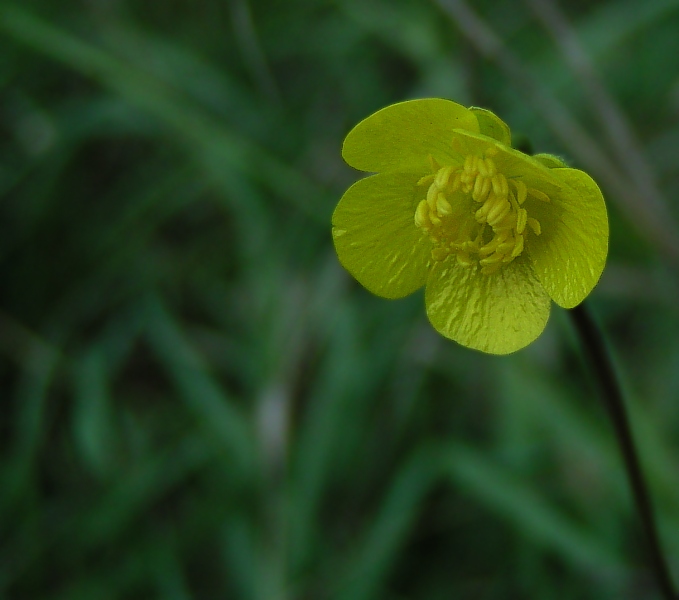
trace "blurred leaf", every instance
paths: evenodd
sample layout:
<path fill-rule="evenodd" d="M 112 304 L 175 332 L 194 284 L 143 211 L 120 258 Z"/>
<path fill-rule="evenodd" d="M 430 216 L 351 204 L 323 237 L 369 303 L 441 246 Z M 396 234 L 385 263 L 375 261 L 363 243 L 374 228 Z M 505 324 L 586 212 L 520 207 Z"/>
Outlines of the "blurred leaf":
<path fill-rule="evenodd" d="M 201 426 L 213 436 L 218 445 L 228 451 L 233 462 L 234 474 L 240 479 L 249 480 L 255 472 L 254 463 L 255 452 L 251 429 L 243 416 L 222 388 L 208 373 L 199 356 L 185 339 L 178 325 L 157 298 L 150 297 L 145 312 L 149 338 L 155 353 L 169 377 L 177 387 L 191 412 L 193 412 Z"/>
<path fill-rule="evenodd" d="M 472 494 L 494 511 L 511 522 L 518 530 L 533 538 L 538 542 L 558 552 L 565 558 L 579 565 L 586 565 L 595 570 L 604 569 L 613 571 L 620 569 L 622 561 L 616 550 L 606 547 L 605 542 L 594 539 L 574 523 L 561 515 L 531 489 L 529 485 L 516 480 L 485 459 L 477 452 L 462 446 L 455 446 L 446 457 L 450 475 L 457 484 L 462 486 L 465 491 Z"/>

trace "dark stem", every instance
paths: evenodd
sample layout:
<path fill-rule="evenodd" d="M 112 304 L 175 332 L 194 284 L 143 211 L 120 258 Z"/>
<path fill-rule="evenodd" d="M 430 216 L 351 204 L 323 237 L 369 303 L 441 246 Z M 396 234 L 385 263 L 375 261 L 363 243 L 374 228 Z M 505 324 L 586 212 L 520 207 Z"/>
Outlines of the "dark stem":
<path fill-rule="evenodd" d="M 640 464 L 620 386 L 617 379 L 601 332 L 584 303 L 569 311 L 587 358 L 598 381 L 606 408 L 612 420 L 620 450 L 622 454 L 629 483 L 648 543 L 652 567 L 659 585 L 666 600 L 678 600 L 667 564 L 662 553 L 653 510 L 647 485 Z"/>

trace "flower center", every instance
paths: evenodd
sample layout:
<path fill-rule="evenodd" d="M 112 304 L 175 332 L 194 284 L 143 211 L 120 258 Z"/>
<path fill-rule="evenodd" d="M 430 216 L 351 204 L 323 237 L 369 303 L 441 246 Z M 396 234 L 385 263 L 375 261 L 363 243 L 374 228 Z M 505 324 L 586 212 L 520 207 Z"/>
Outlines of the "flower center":
<path fill-rule="evenodd" d="M 440 262 L 454 253 L 459 264 L 467 268 L 478 263 L 483 274 L 493 274 L 523 253 L 528 227 L 536 236 L 541 234 L 541 226 L 537 220 L 528 216 L 527 210 L 523 206 L 529 196 L 537 201 L 550 202 L 549 197 L 541 191 L 527 187 L 524 182 L 516 178 L 507 178 L 499 172 L 493 159 L 498 150 L 490 146 L 482 157 L 471 155 L 467 156 L 462 166 L 441 166 L 430 156 L 433 173 L 420 179 L 418 185 L 429 185 L 426 198 L 418 204 L 414 218 L 416 226 L 427 231 L 435 246 L 432 251 L 432 258 Z M 471 209 L 468 202 L 459 201 L 471 195 Z"/>

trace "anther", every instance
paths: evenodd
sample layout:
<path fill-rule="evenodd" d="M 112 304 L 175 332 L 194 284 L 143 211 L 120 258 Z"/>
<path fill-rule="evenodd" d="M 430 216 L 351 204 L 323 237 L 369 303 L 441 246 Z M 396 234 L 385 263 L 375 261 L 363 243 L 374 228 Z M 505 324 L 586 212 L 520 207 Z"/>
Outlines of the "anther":
<path fill-rule="evenodd" d="M 416 185 L 419 186 L 423 186 L 430 183 L 434 180 L 434 174 L 429 174 L 419 179 Z"/>
<path fill-rule="evenodd" d="M 520 206 L 525 202 L 527 195 L 527 188 L 524 182 L 520 180 L 512 179 L 511 181 L 515 188 L 517 193 L 517 200 Z"/>
<path fill-rule="evenodd" d="M 497 238 L 494 238 L 493 240 L 484 246 L 479 249 L 479 255 L 483 256 L 487 256 L 493 253 L 497 250 L 498 245 Z"/>
<path fill-rule="evenodd" d="M 550 202 L 550 199 L 548 195 L 541 191 L 536 189 L 530 188 L 532 189 L 528 189 L 528 194 L 535 198 L 536 199 L 543 202 Z"/>
<path fill-rule="evenodd" d="M 475 201 L 480 202 L 484 199 L 481 193 L 483 189 L 484 185 L 487 180 L 480 172 L 476 177 L 472 193 L 472 197 Z"/>
<path fill-rule="evenodd" d="M 534 218 L 529 217 L 527 220 L 528 224 L 535 234 L 539 236 L 541 233 L 541 226 L 538 220 Z"/>
<path fill-rule="evenodd" d="M 445 187 L 448 183 L 449 179 L 454 167 L 453 166 L 449 166 L 439 170 L 435 178 L 435 184 L 441 189 Z"/>
<path fill-rule="evenodd" d="M 491 182 L 490 178 L 484 178 L 484 179 L 481 191 L 479 197 L 478 201 L 482 201 L 486 199 L 488 196 L 490 192 L 491 186 Z"/>
<path fill-rule="evenodd" d="M 521 234 L 524 230 L 527 222 L 527 212 L 524 208 L 520 208 L 517 213 L 517 222 L 516 227 L 517 233 Z"/>
<path fill-rule="evenodd" d="M 429 222 L 429 207 L 426 200 L 422 200 L 418 205 L 415 214 L 414 220 L 417 227 L 428 228 Z"/>
<path fill-rule="evenodd" d="M 502 243 L 506 241 L 509 237 L 510 235 L 510 231 L 500 231 L 502 232 L 497 232 L 495 235 L 497 239 L 498 243 Z"/>
<path fill-rule="evenodd" d="M 511 208 L 510 203 L 503 198 L 501 202 L 497 202 L 489 212 L 486 218 L 489 225 L 493 226 L 500 223 L 500 222 L 509 212 Z"/>
<path fill-rule="evenodd" d="M 500 177 L 501 189 L 501 193 L 503 196 L 507 196 L 509 191 L 508 183 L 506 178 L 503 174 L 498 174 L 499 179 Z"/>
<path fill-rule="evenodd" d="M 477 222 L 482 223 L 486 221 L 486 217 L 492 205 L 489 199 L 481 208 L 477 210 L 475 214 L 475 218 Z"/>
<path fill-rule="evenodd" d="M 511 257 L 514 258 L 518 257 L 522 252 L 524 247 L 524 237 L 523 235 L 519 235 L 516 239 L 516 244 L 512 252 L 511 253 Z"/>
<path fill-rule="evenodd" d="M 450 215 L 452 212 L 452 208 L 450 204 L 443 193 L 439 193 L 437 197 L 436 204 L 436 209 L 439 217 Z"/>
<path fill-rule="evenodd" d="M 427 194 L 427 199 L 426 197 L 427 202 L 432 210 L 435 210 L 437 197 L 439 190 L 436 183 L 432 183 L 429 188 Z"/>
<path fill-rule="evenodd" d="M 502 190 L 503 188 L 502 183 L 500 179 L 502 176 L 501 174 L 497 174 L 491 179 L 493 191 L 496 196 L 498 196 L 502 195 Z"/>
<path fill-rule="evenodd" d="M 494 264 L 501 261 L 503 257 L 499 254 L 496 253 L 491 256 L 488 257 L 480 260 L 479 263 L 480 265 L 485 266 L 489 265 Z"/>
<path fill-rule="evenodd" d="M 513 241 L 509 241 L 511 242 L 505 242 L 501 244 L 497 247 L 497 253 L 500 254 L 504 256 L 508 251 L 513 250 L 517 242 Z"/>

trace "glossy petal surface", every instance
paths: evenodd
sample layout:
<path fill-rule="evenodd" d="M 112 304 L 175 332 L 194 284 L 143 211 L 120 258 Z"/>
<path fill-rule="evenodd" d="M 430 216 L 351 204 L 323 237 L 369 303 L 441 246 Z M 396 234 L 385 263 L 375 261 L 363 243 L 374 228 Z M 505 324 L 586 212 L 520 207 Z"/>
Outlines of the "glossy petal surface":
<path fill-rule="evenodd" d="M 552 170 L 565 184 L 559 194 L 552 196 L 552 202 L 529 209 L 531 216 L 536 216 L 542 225 L 542 235 L 531 238 L 527 248 L 536 274 L 546 291 L 556 303 L 565 308 L 571 308 L 582 302 L 599 280 L 604 267 L 607 253 L 609 232 L 607 214 L 602 194 L 594 181 L 584 172 L 573 169 L 556 168 Z"/>
<path fill-rule="evenodd" d="M 465 346 L 493 354 L 507 354 L 521 349 L 536 339 L 544 329 L 550 312 L 550 299 L 533 273 L 530 264 L 522 257 L 509 264 L 493 276 L 484 276 L 479 273 L 477 266 L 466 268 L 459 266 L 456 261 L 450 259 L 434 265 L 427 283 L 425 298 L 429 320 L 439 333 Z"/>
<path fill-rule="evenodd" d="M 479 132 L 479 125 L 476 116 L 468 109 L 456 103 L 441 99 L 421 99 L 394 104 L 376 112 L 362 121 L 351 130 L 344 141 L 342 156 L 349 165 L 359 170 L 370 172 L 378 172 L 402 170 L 426 172 L 429 168 L 428 155 L 432 155 L 443 163 L 457 158 L 452 151 L 451 142 L 456 129 Z"/>
<path fill-rule="evenodd" d="M 415 186 L 420 175 L 399 174 L 379 174 L 360 180 L 347 190 L 337 206 L 332 218 L 334 243 L 341 264 L 367 289 L 377 295 L 388 298 L 400 298 L 413 292 L 425 284 L 431 259 L 431 243 L 428 236 L 414 225 L 416 194 L 422 195 L 422 189 Z"/>

